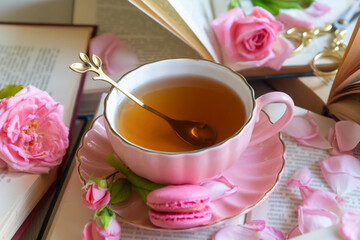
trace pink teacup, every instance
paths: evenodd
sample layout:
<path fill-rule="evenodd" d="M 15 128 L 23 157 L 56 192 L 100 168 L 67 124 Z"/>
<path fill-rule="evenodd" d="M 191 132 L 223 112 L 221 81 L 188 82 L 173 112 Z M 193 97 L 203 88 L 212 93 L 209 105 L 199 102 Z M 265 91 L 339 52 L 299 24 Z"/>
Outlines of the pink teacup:
<path fill-rule="evenodd" d="M 284 93 L 280 92 L 273 92 L 265 94 L 255 100 L 253 90 L 244 77 L 224 66 L 206 60 L 184 59 L 169 59 L 143 65 L 125 75 L 120 79 L 119 84 L 124 88 L 130 91 L 150 82 L 167 77 L 172 77 L 184 75 L 197 75 L 210 78 L 225 84 L 234 90 L 242 100 L 245 106 L 246 118 L 245 124 L 233 135 L 227 139 L 210 147 L 194 151 L 182 152 L 165 152 L 152 150 L 144 148 L 133 143 L 122 137 L 116 129 L 116 123 L 117 113 L 121 104 L 127 97 L 117 90 L 113 88 L 108 95 L 105 101 L 105 107 L 104 114 L 106 131 L 114 152 L 132 171 L 139 175 L 155 182 L 169 184 L 193 184 L 219 175 L 233 164 L 247 147 L 252 137 L 251 144 L 257 144 L 276 134 L 292 119 L 294 107 L 294 103 L 290 97 Z M 278 102 L 286 104 L 286 110 L 282 117 L 270 127 L 262 130 L 259 135 L 251 137 L 255 123 L 258 119 L 259 113 L 264 106 L 274 102 Z"/>

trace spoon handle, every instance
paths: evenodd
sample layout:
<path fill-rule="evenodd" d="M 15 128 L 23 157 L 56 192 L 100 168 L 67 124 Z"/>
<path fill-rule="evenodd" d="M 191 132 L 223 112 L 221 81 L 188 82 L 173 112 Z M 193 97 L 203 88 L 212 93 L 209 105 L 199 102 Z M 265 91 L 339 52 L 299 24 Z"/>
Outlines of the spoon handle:
<path fill-rule="evenodd" d="M 92 80 L 99 80 L 107 82 L 116 88 L 128 97 L 137 104 L 142 107 L 148 110 L 162 118 L 168 121 L 171 121 L 172 119 L 152 108 L 144 103 L 129 92 L 121 87 L 118 83 L 113 80 L 108 76 L 104 72 L 102 69 L 102 63 L 101 59 L 97 56 L 96 55 L 92 55 L 92 62 L 86 54 L 82 53 L 80 53 L 80 59 L 84 62 L 82 63 L 73 63 L 69 68 L 78 73 L 84 73 L 90 71 L 94 72 L 94 73 L 98 74 L 98 76 L 94 76 Z"/>

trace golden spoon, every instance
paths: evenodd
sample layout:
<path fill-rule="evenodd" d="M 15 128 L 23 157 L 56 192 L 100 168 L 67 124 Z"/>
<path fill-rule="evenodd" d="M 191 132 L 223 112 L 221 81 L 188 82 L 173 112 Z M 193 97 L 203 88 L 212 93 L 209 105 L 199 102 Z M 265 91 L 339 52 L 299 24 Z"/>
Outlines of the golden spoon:
<path fill-rule="evenodd" d="M 85 63 L 75 63 L 70 66 L 73 71 L 80 73 L 84 73 L 90 71 L 97 73 L 99 75 L 93 77 L 93 80 L 100 80 L 105 81 L 109 83 L 120 91 L 128 97 L 137 104 L 142 107 L 157 115 L 167 121 L 177 134 L 181 138 L 188 143 L 197 146 L 202 147 L 206 147 L 214 144 L 217 137 L 217 133 L 210 126 L 206 124 L 193 121 L 183 120 L 176 120 L 169 117 L 145 104 L 129 92 L 121 87 L 114 81 L 103 72 L 102 67 L 102 60 L 97 56 L 93 54 L 91 62 L 89 58 L 85 53 L 80 53 L 80 59 Z"/>

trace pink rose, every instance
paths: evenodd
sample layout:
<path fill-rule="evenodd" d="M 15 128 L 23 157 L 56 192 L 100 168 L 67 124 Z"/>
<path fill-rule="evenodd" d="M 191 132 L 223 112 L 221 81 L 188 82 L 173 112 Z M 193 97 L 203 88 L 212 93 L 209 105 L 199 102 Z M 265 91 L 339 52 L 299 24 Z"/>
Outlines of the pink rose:
<path fill-rule="evenodd" d="M 91 209 L 99 209 L 104 206 L 108 204 L 110 200 L 110 192 L 109 192 L 106 190 L 99 188 L 96 184 L 92 184 L 88 186 L 87 191 L 87 192 L 83 194 L 82 199 L 83 204 L 87 207 Z"/>
<path fill-rule="evenodd" d="M 212 28 L 220 44 L 224 46 L 226 51 L 226 55 L 233 61 L 240 62 L 245 62 L 257 66 L 265 65 L 273 68 L 279 70 L 286 59 L 290 54 L 294 48 L 288 40 L 278 37 L 277 34 L 283 30 L 283 25 L 279 22 L 267 11 L 259 7 L 254 7 L 249 17 L 245 17 L 241 9 L 239 8 L 234 8 L 211 22 Z"/>
<path fill-rule="evenodd" d="M 101 228 L 103 227 L 98 226 L 97 221 L 95 220 L 86 224 L 84 228 L 82 236 L 82 240 L 120 240 L 121 228 L 119 224 L 114 217 L 113 219 L 112 217 L 109 224 L 106 229 Z"/>
<path fill-rule="evenodd" d="M 47 173 L 53 167 L 60 164 L 68 146 L 68 129 L 64 124 L 62 120 L 63 116 L 63 107 L 58 103 L 47 93 L 32 86 L 28 86 L 20 91 L 14 96 L 0 100 L 0 167 L 6 167 L 10 171 L 14 171 L 34 173 Z"/>

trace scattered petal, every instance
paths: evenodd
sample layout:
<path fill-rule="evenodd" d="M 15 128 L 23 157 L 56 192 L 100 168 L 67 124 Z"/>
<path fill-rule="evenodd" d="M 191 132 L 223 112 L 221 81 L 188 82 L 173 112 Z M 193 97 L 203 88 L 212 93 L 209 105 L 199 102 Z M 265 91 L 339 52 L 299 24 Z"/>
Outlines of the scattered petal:
<path fill-rule="evenodd" d="M 305 168 L 300 168 L 294 172 L 288 181 L 287 180 L 286 186 L 296 187 L 305 186 L 309 185 L 312 180 L 312 176 L 310 171 L 308 168 L 304 167 Z"/>
<path fill-rule="evenodd" d="M 277 19 L 283 23 L 284 23 L 287 29 L 296 28 L 303 28 L 312 29 L 314 26 L 314 22 L 309 18 L 305 18 L 297 16 L 296 15 L 298 14 L 292 14 L 293 12 L 288 11 L 286 12 L 280 12 L 280 13 L 277 17 Z"/>
<path fill-rule="evenodd" d="M 321 169 L 322 174 L 326 181 L 331 187 L 336 194 L 342 195 L 354 189 L 360 185 L 360 161 L 356 158 L 350 155 L 339 155 L 335 156 L 321 160 L 319 164 Z"/>
<path fill-rule="evenodd" d="M 200 185 L 207 188 L 208 189 L 210 193 L 210 197 L 211 201 L 214 201 L 218 199 L 226 197 L 238 191 L 238 187 L 232 183 L 226 178 L 222 176 L 217 178 L 204 181 L 199 184 Z"/>
<path fill-rule="evenodd" d="M 273 227 L 266 227 L 265 221 L 261 220 L 253 220 L 243 225 L 227 226 L 221 229 L 213 236 L 213 240 L 217 240 L 240 239 L 251 239 L 256 240 L 260 239 L 265 240 L 283 240 L 285 239 L 284 235 L 281 230 Z"/>
<path fill-rule="evenodd" d="M 353 210 L 349 210 L 342 215 L 340 222 L 341 223 L 340 232 L 341 236 L 346 240 L 356 240 L 360 239 L 360 227 L 359 229 L 360 223 L 360 211 L 355 209 Z"/>
<path fill-rule="evenodd" d="M 360 125 L 354 122 L 350 121 L 338 121 L 335 125 L 335 127 L 330 129 L 329 131 L 329 135 L 328 139 L 333 148 L 329 152 L 334 155 L 343 154 L 352 154 L 351 150 L 352 151 L 357 145 L 360 141 Z"/>
<path fill-rule="evenodd" d="M 320 189 L 310 188 L 309 194 L 305 199 L 304 197 L 303 201 L 300 206 L 301 207 L 312 209 L 321 209 L 332 212 L 338 216 L 340 216 L 344 208 L 345 204 L 345 200 L 341 197 L 331 192 L 325 191 Z"/>
<path fill-rule="evenodd" d="M 298 210 L 298 219 L 299 229 L 302 234 L 306 233 L 319 229 L 330 226 L 336 223 L 338 219 L 338 215 L 333 212 L 325 209 L 309 208 L 300 206 Z"/>
<path fill-rule="evenodd" d="M 320 2 L 314 1 L 310 6 L 309 8 L 305 9 L 305 12 L 312 16 L 317 17 L 321 16 L 325 14 L 331 10 L 331 7 L 325 4 Z"/>
<path fill-rule="evenodd" d="M 309 146 L 321 149 L 330 149 L 331 147 L 330 143 L 322 136 L 320 135 L 319 131 L 319 127 L 315 120 L 309 112 L 305 113 L 307 114 L 294 116 L 290 122 L 282 131 L 288 135 L 294 137 L 301 145 Z"/>
<path fill-rule="evenodd" d="M 297 236 L 302 235 L 301 231 L 299 230 L 299 226 L 297 225 L 295 226 L 289 230 L 289 231 L 286 236 L 286 240 L 287 239 L 293 238 Z"/>
<path fill-rule="evenodd" d="M 138 62 L 137 56 L 136 55 L 129 45 L 119 39 L 115 34 L 111 33 L 107 33 L 95 37 L 91 39 L 89 46 L 89 51 L 91 55 L 95 54 L 101 59 L 109 74 L 113 75 L 130 69 L 131 68 L 136 66 Z"/>
<path fill-rule="evenodd" d="M 294 50 L 294 46 L 293 45 L 290 41 L 283 37 L 277 37 L 276 41 L 273 44 L 273 49 L 274 57 L 268 60 L 264 65 L 272 68 L 279 71 L 282 65 L 292 52 Z"/>

